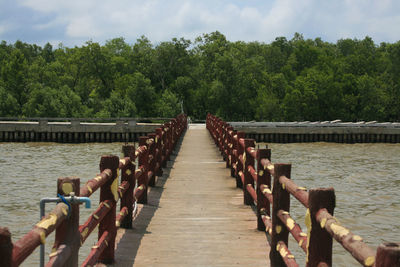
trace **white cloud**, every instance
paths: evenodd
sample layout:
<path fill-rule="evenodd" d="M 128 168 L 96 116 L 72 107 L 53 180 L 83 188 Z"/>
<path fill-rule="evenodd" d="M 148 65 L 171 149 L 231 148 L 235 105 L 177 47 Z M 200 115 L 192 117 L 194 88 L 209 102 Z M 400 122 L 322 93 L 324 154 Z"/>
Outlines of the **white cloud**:
<path fill-rule="evenodd" d="M 395 42 L 400 36 L 400 32 L 396 27 L 400 20 L 400 5 L 394 0 L 346 0 L 328 1 L 306 0 L 241 1 L 229 0 L 214 1 L 174 0 L 167 1 L 157 0 L 67 0 L 18 0 L 19 4 L 50 18 L 46 21 L 33 25 L 36 29 L 44 31 L 56 24 L 63 31 L 58 39 L 82 41 L 91 39 L 102 41 L 118 36 L 122 36 L 129 40 L 133 41 L 141 35 L 145 35 L 151 40 L 156 42 L 170 39 L 174 37 L 183 37 L 192 39 L 201 34 L 218 30 L 226 35 L 228 39 L 250 41 L 255 40 L 269 42 L 280 36 L 292 37 L 295 32 L 303 33 L 306 38 L 314 38 L 320 36 L 325 40 L 332 41 L 342 38 L 362 38 L 366 35 L 385 41 Z"/>

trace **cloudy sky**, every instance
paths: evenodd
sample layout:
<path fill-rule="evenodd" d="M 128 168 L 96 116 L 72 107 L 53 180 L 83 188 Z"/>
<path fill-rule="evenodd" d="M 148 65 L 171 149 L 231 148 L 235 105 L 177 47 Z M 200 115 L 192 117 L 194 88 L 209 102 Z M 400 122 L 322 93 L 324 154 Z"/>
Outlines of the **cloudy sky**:
<path fill-rule="evenodd" d="M 193 40 L 197 36 L 218 30 L 230 40 L 257 41 L 269 43 L 279 36 L 284 36 L 291 40 L 295 32 L 302 33 L 306 39 L 320 37 L 325 41 L 335 42 L 342 38 L 353 38 L 362 39 L 368 35 L 377 43 L 384 42 L 395 42 L 400 40 L 400 0 L 229 0 L 79 0 L 0 0 L 0 39 L 12 43 L 17 40 L 42 45 L 49 42 L 55 45 L 62 43 L 66 46 L 79 46 L 90 40 L 101 42 L 117 37 L 124 37 L 127 42 L 132 43 L 143 34 L 154 43 L 182 37 Z"/>

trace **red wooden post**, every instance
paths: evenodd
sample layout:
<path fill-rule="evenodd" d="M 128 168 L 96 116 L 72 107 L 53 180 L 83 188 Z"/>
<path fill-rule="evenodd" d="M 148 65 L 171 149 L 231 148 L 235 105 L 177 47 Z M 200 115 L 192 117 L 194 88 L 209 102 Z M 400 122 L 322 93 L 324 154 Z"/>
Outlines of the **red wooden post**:
<path fill-rule="evenodd" d="M 165 126 L 164 131 L 165 129 L 165 142 L 164 142 L 166 149 L 166 158 L 165 156 L 166 161 L 165 163 L 170 160 L 171 148 L 172 147 L 171 140 L 171 123 L 169 122 L 164 124 Z"/>
<path fill-rule="evenodd" d="M 253 179 L 249 170 L 249 166 L 253 166 L 254 168 L 254 163 L 255 163 L 254 159 L 251 155 L 247 150 L 247 148 L 253 148 L 255 147 L 255 143 L 254 139 L 245 139 L 245 148 L 243 156 L 244 155 L 245 156 L 244 161 L 244 171 L 243 169 L 244 175 L 244 184 L 243 188 L 244 198 L 244 204 L 247 205 L 251 205 L 255 202 L 247 189 L 247 185 L 251 184 L 250 185 L 254 188 L 254 183 Z"/>
<path fill-rule="evenodd" d="M 80 246 L 79 217 L 79 204 L 78 203 L 74 204 L 71 204 L 71 209 L 68 216 L 60 225 L 56 230 L 55 235 L 55 241 L 53 247 L 53 253 L 62 245 L 64 245 L 70 249 L 71 251 L 70 255 L 66 261 L 64 266 L 78 266 L 78 255 Z M 65 177 L 63 178 L 58 178 L 57 183 L 57 194 L 65 196 L 71 196 L 73 195 L 78 197 L 80 193 L 80 179 L 76 177 Z"/>
<path fill-rule="evenodd" d="M 139 156 L 138 163 L 140 168 L 141 167 L 143 166 L 144 171 L 143 172 L 138 179 L 138 186 L 143 186 L 144 188 L 143 192 L 137 202 L 141 204 L 147 204 L 147 199 L 148 179 L 148 174 L 149 168 L 148 159 L 149 149 L 147 148 L 146 151 L 142 152 Z M 141 136 L 143 137 L 139 137 L 139 146 L 145 146 L 147 147 L 147 140 L 150 139 L 146 136 Z"/>
<path fill-rule="evenodd" d="M 224 160 L 225 160 L 228 165 L 229 163 L 229 145 L 229 133 L 231 126 L 230 128 L 229 124 L 225 123 L 224 136 L 223 144 L 224 150 Z"/>
<path fill-rule="evenodd" d="M 226 168 L 230 168 L 231 166 L 232 161 L 233 139 L 233 127 L 229 126 L 227 128 L 226 145 Z"/>
<path fill-rule="evenodd" d="M 240 176 L 240 172 L 243 172 L 243 165 L 240 161 L 238 156 L 243 155 L 244 151 L 244 149 L 241 145 L 239 141 L 240 139 L 245 137 L 245 133 L 243 132 L 237 132 L 237 138 L 236 142 L 237 152 L 237 161 L 236 168 L 237 168 L 236 173 L 236 185 L 238 188 L 242 188 L 243 185 Z"/>
<path fill-rule="evenodd" d="M 167 143 L 166 145 L 167 139 L 166 127 L 167 128 L 165 125 L 161 128 L 162 130 L 161 142 L 162 160 L 162 167 L 164 167 L 164 169 L 167 165 Z"/>
<path fill-rule="evenodd" d="M 12 255 L 13 245 L 11 239 L 11 234 L 7 228 L 0 227 L 0 255 L 1 265 L 5 267 L 11 267 L 12 265 Z"/>
<path fill-rule="evenodd" d="M 219 143 L 220 151 L 224 161 L 225 159 L 226 161 L 225 148 L 225 144 L 226 128 L 226 124 L 225 122 L 221 120 L 220 123 L 220 128 Z"/>
<path fill-rule="evenodd" d="M 283 210 L 289 212 L 290 204 L 290 195 L 283 187 L 279 181 L 279 176 L 285 176 L 290 179 L 291 171 L 291 164 L 274 164 L 274 170 L 273 191 L 272 220 L 272 227 L 271 244 L 270 259 L 272 267 L 279 266 L 286 266 L 280 254 L 276 249 L 278 242 L 283 241 L 288 247 L 288 231 L 285 224 L 279 219 L 278 214 L 278 210 Z"/>
<path fill-rule="evenodd" d="M 218 146 L 221 154 L 223 157 L 223 152 L 224 148 L 223 146 L 224 130 L 224 123 L 220 118 L 219 120 L 219 127 L 218 142 Z"/>
<path fill-rule="evenodd" d="M 264 170 L 264 166 L 260 163 L 262 158 L 267 158 L 271 162 L 271 149 L 259 149 L 257 155 L 257 168 L 258 174 L 257 172 L 258 177 L 257 182 L 257 220 L 257 229 L 261 231 L 265 231 L 266 227 L 262 219 L 263 214 L 270 216 L 270 204 L 268 200 L 264 195 L 260 187 L 261 184 L 267 185 L 271 189 L 271 176 L 269 172 Z"/>
<path fill-rule="evenodd" d="M 177 120 L 173 119 L 171 121 L 170 131 L 169 129 L 170 137 L 170 142 L 171 146 L 170 148 L 170 152 L 171 154 L 174 149 L 176 142 L 175 134 L 176 126 L 176 121 Z"/>
<path fill-rule="evenodd" d="M 320 188 L 321 189 L 313 189 L 309 191 L 309 198 L 308 202 L 309 208 L 306 215 L 306 225 L 309 230 L 308 237 L 308 257 L 306 260 L 306 266 L 317 266 L 320 264 L 325 264 L 328 266 L 332 266 L 332 237 L 325 229 L 321 228 L 321 224 L 317 222 L 316 217 L 317 212 L 324 207 L 332 216 L 334 211 L 335 205 L 335 193 L 333 188 L 328 188 L 324 189 Z"/>
<path fill-rule="evenodd" d="M 156 149 L 157 151 L 156 156 L 156 160 L 158 168 L 156 175 L 159 177 L 163 175 L 162 164 L 162 143 L 161 145 L 163 132 L 162 128 L 157 128 L 156 131 L 157 136 L 156 137 Z"/>
<path fill-rule="evenodd" d="M 124 157 L 128 157 L 130 158 L 132 162 L 134 162 L 136 157 L 135 156 L 135 145 L 132 145 L 126 144 L 122 146 L 122 152 L 124 156 Z"/>
<path fill-rule="evenodd" d="M 149 172 L 151 172 L 152 176 L 150 177 L 148 185 L 154 187 L 155 185 L 155 178 L 156 156 L 156 145 L 155 143 L 156 135 L 155 133 L 151 133 L 149 134 L 148 135 L 149 139 L 147 140 L 153 139 L 153 142 L 148 146 L 149 150 Z"/>
<path fill-rule="evenodd" d="M 400 266 L 400 243 L 383 243 L 378 247 L 376 257 L 376 267 L 383 267 Z"/>
<path fill-rule="evenodd" d="M 235 154 L 237 151 L 237 144 L 236 144 L 234 136 L 237 136 L 237 132 L 235 131 L 233 131 L 231 135 L 231 155 L 230 161 L 231 173 L 231 177 L 236 177 L 235 172 L 236 174 L 236 171 L 234 167 L 234 164 L 236 164 L 237 159 L 235 155 Z"/>
<path fill-rule="evenodd" d="M 218 118 L 214 116 L 214 141 L 216 145 L 218 148 L 219 150 L 218 136 L 219 138 L 219 122 L 220 124 L 219 118 Z"/>
<path fill-rule="evenodd" d="M 136 183 L 135 176 L 135 165 L 129 157 L 125 157 L 125 158 L 121 160 L 125 163 L 121 169 L 121 183 L 125 181 L 129 181 L 129 187 L 121 199 L 120 208 L 121 211 L 125 206 L 127 209 L 127 214 L 121 223 L 120 227 L 127 229 L 132 229 L 132 220 L 133 212 L 134 198 L 133 194 Z M 127 153 L 127 155 L 132 154 L 133 153 Z M 125 149 L 129 151 L 131 150 Z M 133 154 L 134 156 L 134 151 Z"/>
<path fill-rule="evenodd" d="M 101 187 L 100 194 L 100 203 L 107 200 L 111 203 L 109 212 L 107 214 L 100 223 L 99 225 L 98 240 L 102 237 L 103 233 L 107 231 L 111 235 L 109 240 L 108 245 L 101 254 L 98 261 L 108 264 L 114 263 L 115 240 L 117 229 L 115 224 L 116 218 L 116 202 L 118 199 L 118 179 L 119 157 L 112 155 L 106 155 L 101 157 L 100 166 L 100 173 L 107 169 L 111 170 L 113 176 Z"/>

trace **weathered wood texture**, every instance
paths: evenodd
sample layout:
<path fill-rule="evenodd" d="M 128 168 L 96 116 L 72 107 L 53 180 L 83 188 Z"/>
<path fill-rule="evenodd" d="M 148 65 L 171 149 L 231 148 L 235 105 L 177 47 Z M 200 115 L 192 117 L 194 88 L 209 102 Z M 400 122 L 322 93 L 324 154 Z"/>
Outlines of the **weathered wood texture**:
<path fill-rule="evenodd" d="M 116 260 L 116 266 L 184 266 L 269 266 L 269 248 L 265 234 L 257 230 L 257 218 L 250 207 L 243 205 L 242 189 L 236 188 L 235 180 L 231 178 L 218 151 L 204 126 L 192 126 L 187 132 L 182 144 L 178 145 L 179 153 L 177 157 L 173 154 L 164 175 L 157 180 L 156 187 L 152 188 L 148 196 L 148 205 L 143 205 L 133 225 L 133 229 L 120 229 L 117 237 Z"/>

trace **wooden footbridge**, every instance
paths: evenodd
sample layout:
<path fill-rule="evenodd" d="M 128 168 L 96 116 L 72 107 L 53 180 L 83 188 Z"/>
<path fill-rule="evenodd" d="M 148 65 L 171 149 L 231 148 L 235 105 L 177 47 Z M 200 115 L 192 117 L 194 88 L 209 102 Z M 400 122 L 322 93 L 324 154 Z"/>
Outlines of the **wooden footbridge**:
<path fill-rule="evenodd" d="M 400 266 L 400 243 L 384 243 L 375 251 L 368 247 L 361 238 L 340 224 L 333 215 L 335 197 L 333 188 L 309 190 L 298 186 L 290 179 L 290 164 L 271 164 L 271 151 L 267 149 L 255 149 L 254 140 L 245 138 L 244 133 L 235 131 L 227 123 L 209 114 L 206 125 L 191 125 L 188 129 L 186 115 L 181 115 L 156 130 L 153 134 L 140 138 L 139 146 L 127 145 L 123 147 L 124 157 L 120 159 L 114 155 L 102 156 L 100 163 L 100 174 L 81 186 L 78 177 L 59 178 L 57 189 L 59 200 L 55 208 L 38 222 L 29 233 L 13 243 L 8 229 L 0 227 L 0 266 L 18 266 L 39 246 L 44 244 L 48 235 L 55 230 L 55 243 L 45 266 L 78 266 L 78 249 L 98 225 L 98 242 L 80 266 L 110 264 L 117 266 L 298 266 L 288 247 L 288 234 L 292 234 L 298 244 L 306 253 L 307 266 L 332 266 L 332 240 L 336 239 L 362 266 Z M 79 225 L 79 205 L 98 189 L 100 190 L 100 204 L 83 225 Z M 307 229 L 304 233 L 289 213 L 291 195 L 307 208 Z"/>

